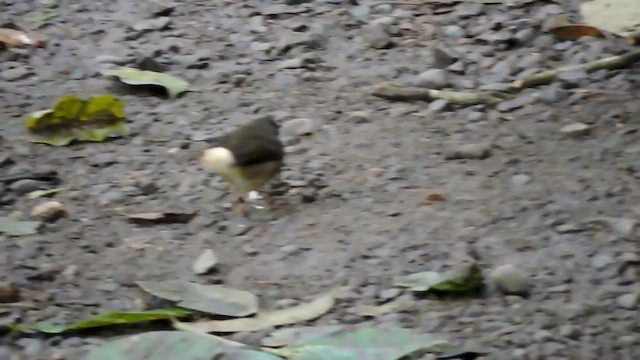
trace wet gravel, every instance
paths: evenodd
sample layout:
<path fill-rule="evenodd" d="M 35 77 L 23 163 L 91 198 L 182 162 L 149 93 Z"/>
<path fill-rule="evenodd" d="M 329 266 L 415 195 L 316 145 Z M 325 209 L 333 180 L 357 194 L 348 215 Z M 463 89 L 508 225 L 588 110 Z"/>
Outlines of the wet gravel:
<path fill-rule="evenodd" d="M 416 6 L 365 0 L 356 6 L 339 0 L 270 2 L 186 1 L 97 2 L 68 0 L 54 7 L 57 15 L 37 29 L 50 43 L 36 52 L 0 52 L 0 107 L 0 175 L 15 175 L 56 169 L 60 182 L 32 177 L 0 185 L 0 214 L 30 218 L 33 208 L 49 199 L 29 199 L 24 195 L 35 190 L 66 187 L 53 198 L 63 204 L 68 215 L 44 226 L 38 235 L 18 237 L 0 236 L 0 281 L 24 289 L 23 307 L 2 306 L 1 323 L 42 321 L 71 322 L 106 310 L 135 310 L 147 306 L 134 281 L 180 278 L 205 283 L 222 283 L 256 292 L 269 306 L 288 306 L 346 280 L 335 309 L 316 324 L 397 325 L 445 335 L 463 344 L 490 350 L 492 359 L 639 359 L 640 246 L 640 68 L 563 74 L 554 84 L 527 89 L 494 108 L 482 105 L 459 107 L 440 100 L 431 102 L 392 102 L 371 96 L 372 86 L 382 81 L 440 89 L 503 90 L 515 79 L 540 70 L 621 54 L 627 48 L 617 39 L 558 40 L 544 31 L 554 13 L 574 17 L 578 1 L 539 2 L 523 1 L 513 6 L 465 2 Z M 201 170 L 196 157 L 219 135 L 251 119 L 270 114 L 280 123 L 287 152 L 283 178 L 290 186 L 278 199 L 282 206 L 273 217 L 259 212 L 250 220 L 237 219 L 230 210 L 225 184 Z M 55 148 L 26 142 L 23 121 L 27 113 L 46 108 L 64 94 L 90 95 L 113 92 L 126 101 L 132 134 L 112 141 Z M 471 255 L 477 258 L 488 282 L 487 293 L 473 299 L 418 299 L 391 286 L 392 277 L 422 270 L 446 270 Z M 122 332 L 115 330 L 82 336 L 0 338 L 0 359 L 49 359 L 54 355 L 77 360 L 84 351 Z M 173 101 L 151 93 L 124 88 L 101 76 L 98 70 L 121 65 L 163 70 L 191 81 L 194 90 Z M 199 210 L 191 223 L 142 227 L 129 222 L 115 210 L 131 212 Z M 44 2 L 2 1 L 2 20 L 23 24 L 50 10 Z M 373 319 L 353 313 L 359 304 L 378 304 L 400 297 L 415 301 L 415 307 Z M 215 255 L 215 271 L 194 271 L 194 263 L 209 248 Z M 258 342 L 267 332 L 230 335 L 235 341 Z M 429 191 L 442 193 L 447 201 L 423 204 Z"/>

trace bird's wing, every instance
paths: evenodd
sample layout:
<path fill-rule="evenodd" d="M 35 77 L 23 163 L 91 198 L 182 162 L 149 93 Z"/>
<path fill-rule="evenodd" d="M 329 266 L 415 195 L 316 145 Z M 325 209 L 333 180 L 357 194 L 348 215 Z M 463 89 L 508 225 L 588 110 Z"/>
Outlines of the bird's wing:
<path fill-rule="evenodd" d="M 234 141 L 230 146 L 230 149 L 234 156 L 237 166 L 243 166 L 274 161 L 281 161 L 284 156 L 284 151 L 281 144 L 277 139 L 271 140 L 263 139 L 257 140 Z"/>

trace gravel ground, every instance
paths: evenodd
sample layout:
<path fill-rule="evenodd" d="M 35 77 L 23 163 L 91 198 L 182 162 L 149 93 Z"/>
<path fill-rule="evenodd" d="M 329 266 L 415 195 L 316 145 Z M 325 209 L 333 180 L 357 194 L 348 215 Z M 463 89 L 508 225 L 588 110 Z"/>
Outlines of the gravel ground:
<path fill-rule="evenodd" d="M 491 359 L 640 359 L 640 259 L 638 222 L 640 217 L 640 68 L 568 74 L 555 83 L 522 91 L 518 97 L 494 108 L 485 106 L 457 107 L 444 102 L 393 102 L 371 96 L 372 86 L 382 81 L 459 90 L 500 89 L 523 74 L 623 53 L 626 46 L 617 39 L 558 40 L 543 31 L 554 14 L 576 15 L 577 1 L 533 2 L 519 6 L 460 3 L 416 6 L 365 0 L 358 6 L 338 0 L 269 2 L 177 1 L 174 8 L 147 1 L 105 1 L 65 0 L 56 9 L 58 15 L 36 31 L 49 39 L 49 47 L 30 53 L 1 53 L 0 173 L 8 175 L 55 169 L 65 190 L 53 196 L 69 211 L 66 217 L 43 227 L 37 236 L 0 237 L 0 281 L 13 283 L 25 290 L 24 307 L 0 314 L 3 323 L 43 321 L 70 322 L 108 310 L 133 310 L 146 306 L 134 280 L 188 279 L 202 283 L 221 283 L 253 291 L 272 306 L 286 306 L 327 290 L 339 279 L 348 279 L 335 308 L 315 324 L 347 323 L 362 326 L 392 324 L 445 335 L 461 343 L 492 350 Z M 213 138 L 249 120 L 272 113 L 281 125 L 287 154 L 283 178 L 292 189 L 277 199 L 285 205 L 271 217 L 258 212 L 251 220 L 240 220 L 229 210 L 226 184 L 199 168 L 197 157 Z M 46 108 L 64 94 L 92 95 L 113 92 L 126 101 L 132 134 L 113 141 L 54 148 L 26 142 L 23 121 L 27 113 Z M 476 257 L 490 285 L 482 297 L 459 300 L 417 297 L 392 287 L 392 277 L 418 271 L 449 269 L 470 256 Z M 104 66 L 149 64 L 149 60 L 192 82 L 194 90 L 173 101 L 154 94 L 124 88 L 98 74 Z M 87 336 L 0 338 L 0 359 L 49 359 L 55 354 L 71 360 L 122 331 L 112 330 Z M 0 186 L 0 215 L 25 214 L 47 199 L 28 200 L 25 192 L 55 186 L 35 178 Z M 191 223 L 142 227 L 129 223 L 113 210 L 124 207 L 131 212 L 199 210 Z M 24 24 L 49 11 L 45 2 L 4 0 L 2 20 Z M 380 304 L 395 298 L 413 299 L 412 308 L 373 319 L 355 315 L 351 309 L 360 304 Z M 194 275 L 191 265 L 206 248 L 214 250 L 221 262 L 210 275 Z M 268 332 L 230 335 L 233 340 L 255 343 Z M 425 194 L 434 191 L 445 195 L 446 201 L 424 205 Z M 528 290 L 529 296 L 506 295 L 510 288 Z M 569 125 L 586 123 L 588 130 Z"/>

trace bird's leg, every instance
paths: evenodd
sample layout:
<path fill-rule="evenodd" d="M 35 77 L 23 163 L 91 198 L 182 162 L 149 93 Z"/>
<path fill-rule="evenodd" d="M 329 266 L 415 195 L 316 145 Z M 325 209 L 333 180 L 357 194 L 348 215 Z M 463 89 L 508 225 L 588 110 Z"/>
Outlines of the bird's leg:
<path fill-rule="evenodd" d="M 240 216 L 245 218 L 249 216 L 249 211 L 245 205 L 245 201 L 243 196 L 242 195 L 238 195 L 234 200 L 233 202 L 233 206 L 236 213 Z"/>

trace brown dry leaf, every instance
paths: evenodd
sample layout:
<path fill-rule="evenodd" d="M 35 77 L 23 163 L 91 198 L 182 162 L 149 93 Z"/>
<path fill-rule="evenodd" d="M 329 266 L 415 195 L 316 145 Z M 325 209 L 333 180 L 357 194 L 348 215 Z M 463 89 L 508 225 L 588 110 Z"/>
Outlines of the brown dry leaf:
<path fill-rule="evenodd" d="M 259 331 L 273 327 L 298 323 L 315 319 L 329 311 L 333 306 L 335 302 L 335 295 L 338 289 L 334 289 L 325 294 L 308 303 L 303 304 L 280 310 L 267 310 L 259 312 L 255 317 L 234 319 L 230 320 L 218 320 L 195 322 L 191 323 L 183 322 L 176 322 L 174 325 L 177 329 L 199 333 L 226 333 L 248 331 Z"/>
<path fill-rule="evenodd" d="M 549 29 L 549 32 L 558 38 L 564 40 L 576 40 L 583 36 L 600 37 L 605 37 L 605 34 L 600 30 L 592 26 L 586 25 L 574 24 L 569 25 L 557 26 Z"/>
<path fill-rule="evenodd" d="M 442 202 L 446 201 L 446 199 L 443 194 L 442 194 L 438 192 L 427 192 L 425 195 L 424 199 L 423 204 L 427 205 L 431 205 L 435 202 Z"/>
<path fill-rule="evenodd" d="M 154 212 L 134 214 L 125 214 L 129 221 L 141 225 L 161 224 L 180 223 L 187 223 L 196 216 L 198 212 L 194 210 L 195 211 L 173 212 Z"/>
<path fill-rule="evenodd" d="M 0 44 L 9 47 L 32 46 L 42 48 L 45 46 L 45 42 L 32 36 L 21 30 L 14 29 L 10 28 L 0 28 Z"/>

